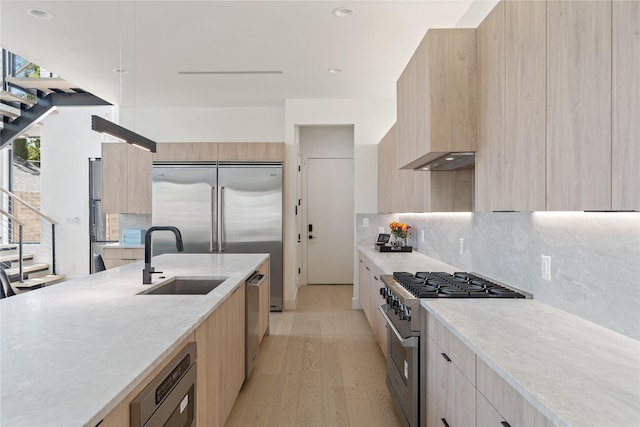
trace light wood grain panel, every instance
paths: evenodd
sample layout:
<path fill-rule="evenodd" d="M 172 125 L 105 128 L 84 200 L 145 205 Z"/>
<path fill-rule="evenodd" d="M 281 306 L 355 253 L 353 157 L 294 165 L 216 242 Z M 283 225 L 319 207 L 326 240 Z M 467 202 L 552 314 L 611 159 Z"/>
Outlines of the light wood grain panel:
<path fill-rule="evenodd" d="M 477 389 L 506 421 L 513 426 L 517 426 L 521 425 L 526 426 L 547 427 L 554 424 L 535 408 L 529 402 L 504 380 L 479 357 L 477 360 L 477 380 L 476 385 Z"/>
<path fill-rule="evenodd" d="M 117 214 L 127 212 L 128 194 L 127 188 L 129 184 L 128 179 L 128 158 L 127 160 L 128 148 L 126 143 L 102 143 L 101 163 L 102 167 L 102 210 L 106 213 Z"/>
<path fill-rule="evenodd" d="M 115 427 L 130 426 L 130 403 L 167 365 L 189 342 L 193 342 L 195 338 L 192 334 L 182 343 L 166 358 L 137 386 L 128 394 L 126 398 L 113 409 L 103 420 L 99 425 L 102 427 Z"/>
<path fill-rule="evenodd" d="M 475 370 L 476 360 L 475 353 L 458 338 L 444 325 L 433 317 L 433 315 L 429 314 L 428 323 L 428 334 L 439 348 L 447 354 L 451 361 L 467 378 L 473 384 L 475 384 Z"/>
<path fill-rule="evenodd" d="M 151 214 L 152 207 L 151 202 L 152 170 L 152 153 L 138 148 L 132 145 L 127 144 L 127 174 L 128 178 L 127 193 L 127 210 L 123 212 L 138 214 Z"/>
<path fill-rule="evenodd" d="M 429 175 L 430 187 L 430 196 L 431 198 L 429 208 L 425 207 L 425 211 L 438 212 L 469 212 L 473 210 L 473 169 L 463 169 L 454 171 L 424 172 Z"/>
<path fill-rule="evenodd" d="M 611 2 L 599 1 L 569 1 L 547 0 L 547 153 L 546 210 L 608 210 L 611 206 Z"/>
<path fill-rule="evenodd" d="M 495 7 L 477 28 L 478 86 L 478 142 L 475 168 L 476 204 L 475 209 L 479 211 L 491 211 L 493 206 L 502 205 L 502 195 L 501 190 L 503 177 L 496 173 L 505 162 L 503 151 L 505 144 L 505 92 L 506 88 L 505 77 L 506 68 L 505 63 L 505 1 L 498 3 Z"/>
<path fill-rule="evenodd" d="M 623 1 L 617 0 L 612 3 L 613 25 L 612 39 L 613 101 L 612 166 L 612 210 L 633 210 L 640 211 L 640 72 L 640 2 L 636 0 L 632 1 Z"/>
<path fill-rule="evenodd" d="M 424 122 L 426 117 L 426 111 L 424 111 L 424 103 L 419 103 L 420 90 L 418 79 L 418 58 L 424 49 L 419 46 L 405 67 L 397 82 L 397 108 L 398 144 L 396 150 L 396 168 L 401 168 L 405 166 L 417 157 L 417 141 L 426 137 Z M 423 80 L 422 85 L 425 84 Z"/>
<path fill-rule="evenodd" d="M 506 421 L 490 403 L 486 399 L 480 392 L 476 392 L 476 426 L 493 426 L 498 427 L 502 425 L 502 422 Z"/>
<path fill-rule="evenodd" d="M 245 285 L 243 284 L 217 308 L 205 322 L 196 329 L 195 336 L 198 343 L 198 393 L 197 422 L 199 426 L 223 426 L 230 413 L 242 384 L 244 380 L 245 348 Z"/>
<path fill-rule="evenodd" d="M 259 292 L 259 332 L 260 342 L 262 342 L 263 337 L 269 333 L 269 323 L 270 301 L 270 279 L 269 270 L 270 266 L 269 261 L 266 261 L 259 267 L 258 272 L 266 276 L 266 282 L 261 285 Z"/>
<path fill-rule="evenodd" d="M 218 143 L 218 159 L 222 161 L 284 161 L 284 143 Z"/>
<path fill-rule="evenodd" d="M 493 201 L 489 210 L 545 211 L 546 178 L 545 174 L 546 148 L 546 3 L 538 0 L 505 1 L 505 34 L 506 64 L 505 91 L 506 136 L 502 150 L 502 163 L 499 170 L 492 172 L 498 177 L 492 183 Z"/>
<path fill-rule="evenodd" d="M 377 204 L 379 213 L 388 213 L 392 212 L 393 200 L 392 201 L 393 183 L 393 171 L 397 169 L 396 153 L 395 152 L 396 148 L 393 139 L 397 140 L 397 130 L 398 126 L 396 122 L 385 135 L 378 144 L 377 193 Z"/>
<path fill-rule="evenodd" d="M 156 147 L 156 152 L 153 156 L 153 161 L 214 161 L 218 159 L 218 143 L 196 143 L 182 142 L 180 143 L 158 143 Z"/>
<path fill-rule="evenodd" d="M 140 260 L 144 259 L 144 248 L 126 248 L 104 247 L 103 250 L 103 258 L 106 260 Z"/>

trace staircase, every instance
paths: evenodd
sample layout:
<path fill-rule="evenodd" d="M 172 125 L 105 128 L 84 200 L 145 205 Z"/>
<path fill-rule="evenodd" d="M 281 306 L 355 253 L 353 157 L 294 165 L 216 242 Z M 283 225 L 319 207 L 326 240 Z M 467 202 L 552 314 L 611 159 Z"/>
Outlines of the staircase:
<path fill-rule="evenodd" d="M 0 198 L 2 202 L 0 210 L 0 265 L 5 271 L 14 288 L 21 290 L 29 290 L 39 288 L 62 281 L 64 276 L 56 273 L 55 260 L 55 221 L 40 212 L 7 190 L 0 188 Z M 23 212 L 27 210 L 34 212 L 38 217 L 39 238 L 37 242 L 25 242 L 23 238 L 23 230 L 27 224 L 21 219 L 9 212 Z M 26 251 L 24 249 L 37 251 L 37 255 Z"/>
<path fill-rule="evenodd" d="M 85 106 L 108 105 L 112 104 L 97 97 L 50 73 L 45 77 L 24 77 L 25 70 L 33 64 L 2 48 L 1 52 L 0 65 L 2 69 L 2 85 L 0 89 L 0 116 L 1 120 L 0 139 L 0 149 L 6 146 L 59 107 L 64 106 Z"/>

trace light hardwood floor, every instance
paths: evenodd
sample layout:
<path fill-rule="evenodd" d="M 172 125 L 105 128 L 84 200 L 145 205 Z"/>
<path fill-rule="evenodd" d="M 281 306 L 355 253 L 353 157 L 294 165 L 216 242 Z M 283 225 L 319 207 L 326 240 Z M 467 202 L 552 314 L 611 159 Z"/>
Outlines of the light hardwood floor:
<path fill-rule="evenodd" d="M 401 426 L 385 384 L 385 361 L 363 312 L 351 308 L 353 287 L 349 285 L 309 285 L 300 287 L 297 310 L 270 314 L 270 333 L 261 344 L 252 375 L 244 384 L 226 424 L 227 427 L 269 426 L 286 427 L 318 426 L 325 427 L 342 426 L 373 427 Z"/>

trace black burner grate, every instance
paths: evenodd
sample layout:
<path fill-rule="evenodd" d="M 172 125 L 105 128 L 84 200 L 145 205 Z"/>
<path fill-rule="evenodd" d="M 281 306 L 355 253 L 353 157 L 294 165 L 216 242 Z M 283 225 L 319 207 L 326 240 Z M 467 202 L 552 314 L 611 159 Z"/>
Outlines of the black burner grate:
<path fill-rule="evenodd" d="M 418 272 L 414 274 L 407 272 L 394 272 L 393 276 L 396 281 L 416 297 L 421 298 L 438 298 L 442 297 L 449 298 L 526 298 L 523 294 L 512 290 L 486 279 L 477 276 L 471 273 L 461 272 L 457 272 L 453 274 L 441 272 Z"/>

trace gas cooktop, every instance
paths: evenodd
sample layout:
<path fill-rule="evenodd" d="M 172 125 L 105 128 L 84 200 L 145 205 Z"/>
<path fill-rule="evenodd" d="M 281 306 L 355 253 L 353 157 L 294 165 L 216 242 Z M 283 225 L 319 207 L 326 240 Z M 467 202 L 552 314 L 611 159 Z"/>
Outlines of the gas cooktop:
<path fill-rule="evenodd" d="M 441 272 L 418 272 L 414 274 L 406 272 L 394 272 L 393 277 L 397 283 L 406 289 L 417 298 L 527 298 L 524 294 L 479 276 L 472 273 L 458 272 L 452 274 Z"/>

